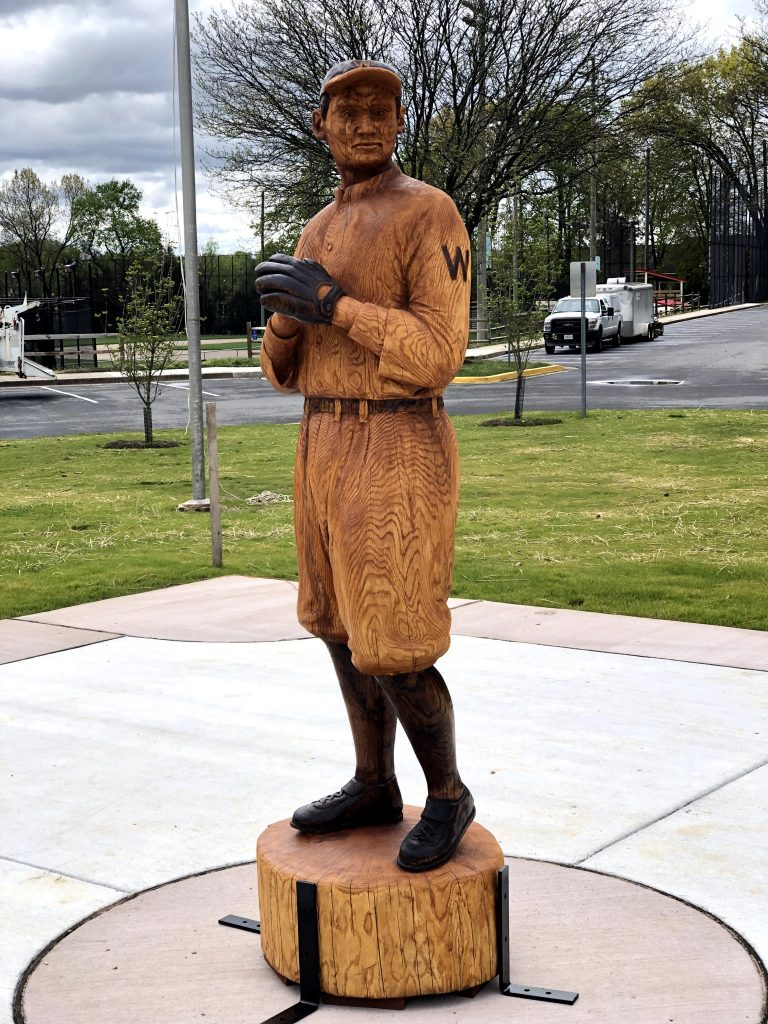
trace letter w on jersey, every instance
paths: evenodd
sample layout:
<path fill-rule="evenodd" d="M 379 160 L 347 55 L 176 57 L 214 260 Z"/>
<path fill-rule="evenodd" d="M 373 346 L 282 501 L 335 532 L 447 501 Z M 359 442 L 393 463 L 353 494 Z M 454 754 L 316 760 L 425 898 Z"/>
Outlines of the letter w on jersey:
<path fill-rule="evenodd" d="M 441 248 L 451 279 L 455 281 L 458 275 L 459 269 L 461 269 L 463 281 L 467 281 L 469 262 L 469 251 L 462 251 L 457 245 L 453 257 L 452 257 L 447 246 L 444 243 Z"/>

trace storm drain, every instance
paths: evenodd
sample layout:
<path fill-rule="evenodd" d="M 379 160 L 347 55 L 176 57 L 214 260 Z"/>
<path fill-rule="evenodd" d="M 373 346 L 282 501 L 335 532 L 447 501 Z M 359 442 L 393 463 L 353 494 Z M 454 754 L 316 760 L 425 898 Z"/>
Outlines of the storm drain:
<path fill-rule="evenodd" d="M 664 379 L 619 379 L 615 380 L 593 381 L 590 384 L 597 385 L 629 386 L 627 387 L 644 386 L 677 385 L 682 385 L 684 382 L 680 380 Z"/>

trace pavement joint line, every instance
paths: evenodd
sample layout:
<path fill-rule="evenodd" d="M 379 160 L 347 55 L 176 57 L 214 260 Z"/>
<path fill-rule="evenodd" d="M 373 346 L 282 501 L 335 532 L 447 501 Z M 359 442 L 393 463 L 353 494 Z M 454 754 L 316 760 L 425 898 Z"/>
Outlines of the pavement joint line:
<path fill-rule="evenodd" d="M 0 854 L 0 862 L 12 863 L 21 866 L 27 867 L 57 876 L 74 880 L 127 895 L 131 895 L 134 890 L 128 890 L 112 885 L 63 871 Z"/>
<path fill-rule="evenodd" d="M 44 612 L 34 613 L 29 616 L 16 616 L 4 621 L 32 622 L 39 625 L 52 626 L 59 629 L 66 629 L 78 632 L 103 633 L 106 640 L 127 635 L 117 630 L 102 629 L 89 626 L 76 626 L 60 623 L 54 623 L 32 617 L 36 614 L 42 615 L 51 614 L 55 609 Z"/>
<path fill-rule="evenodd" d="M 753 765 L 698 794 L 668 811 L 658 817 L 639 826 L 604 844 L 578 860 L 573 862 L 575 867 L 585 864 L 588 860 L 663 821 L 717 792 L 742 779 L 768 765 L 768 758 Z"/>

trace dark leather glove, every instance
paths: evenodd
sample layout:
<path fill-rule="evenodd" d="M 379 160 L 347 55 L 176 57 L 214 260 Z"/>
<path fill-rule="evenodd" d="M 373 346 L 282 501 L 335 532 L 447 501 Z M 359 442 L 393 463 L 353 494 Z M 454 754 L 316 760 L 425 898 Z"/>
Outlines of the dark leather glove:
<path fill-rule="evenodd" d="M 265 308 L 303 322 L 330 324 L 336 303 L 345 293 L 318 262 L 307 259 L 302 260 L 279 253 L 257 266 L 255 288 L 259 292 L 261 305 Z M 318 293 L 323 286 L 331 286 L 326 295 L 321 299 Z"/>

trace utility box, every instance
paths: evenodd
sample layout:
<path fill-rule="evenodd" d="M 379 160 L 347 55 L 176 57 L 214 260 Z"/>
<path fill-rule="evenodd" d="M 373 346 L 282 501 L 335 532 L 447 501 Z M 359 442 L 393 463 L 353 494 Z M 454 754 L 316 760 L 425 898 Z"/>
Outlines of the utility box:
<path fill-rule="evenodd" d="M 619 299 L 622 322 L 622 338 L 628 340 L 652 339 L 663 334 L 663 326 L 654 318 L 654 308 L 653 285 L 643 283 L 628 283 L 623 279 L 611 279 L 608 283 L 597 285 L 596 290 L 598 295 L 614 296 Z"/>

